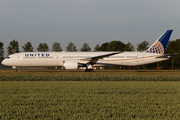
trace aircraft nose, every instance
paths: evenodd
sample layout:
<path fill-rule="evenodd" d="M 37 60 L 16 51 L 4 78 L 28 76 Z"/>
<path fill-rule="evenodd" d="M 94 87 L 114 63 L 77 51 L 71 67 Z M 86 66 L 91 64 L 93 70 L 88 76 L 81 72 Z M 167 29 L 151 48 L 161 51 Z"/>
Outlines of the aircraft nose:
<path fill-rule="evenodd" d="M 2 65 L 6 65 L 6 61 L 4 59 L 1 63 Z"/>
<path fill-rule="evenodd" d="M 0 63 L 4 65 L 4 60 Z"/>

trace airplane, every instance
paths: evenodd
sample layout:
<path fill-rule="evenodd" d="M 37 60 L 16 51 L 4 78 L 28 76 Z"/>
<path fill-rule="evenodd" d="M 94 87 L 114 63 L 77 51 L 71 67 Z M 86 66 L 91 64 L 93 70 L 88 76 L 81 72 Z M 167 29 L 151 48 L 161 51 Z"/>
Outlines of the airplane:
<path fill-rule="evenodd" d="M 169 55 L 164 54 L 167 45 L 173 30 L 167 30 L 146 50 L 142 52 L 131 52 L 121 51 L 101 52 L 64 52 L 66 51 L 58 52 L 27 52 L 17 53 L 10 55 L 2 61 L 2 64 L 8 66 L 12 66 L 17 72 L 16 68 L 24 66 L 29 67 L 35 67 L 39 66 L 44 67 L 57 67 L 62 66 L 64 69 L 69 70 L 74 70 L 79 68 L 80 67 L 86 67 L 85 72 L 90 72 L 94 71 L 94 67 L 111 66 L 135 66 L 153 63 L 161 61 L 167 60 L 172 57 Z"/>

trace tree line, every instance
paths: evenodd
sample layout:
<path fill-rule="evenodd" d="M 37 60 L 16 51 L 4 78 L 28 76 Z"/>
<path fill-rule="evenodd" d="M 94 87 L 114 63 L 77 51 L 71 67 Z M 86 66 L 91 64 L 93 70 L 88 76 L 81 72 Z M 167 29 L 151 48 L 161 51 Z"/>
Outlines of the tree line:
<path fill-rule="evenodd" d="M 180 39 L 176 39 L 176 40 L 169 41 L 169 42 L 166 49 L 165 54 L 168 54 L 173 55 L 173 58 L 169 60 L 158 63 L 158 64 L 164 68 L 172 68 L 174 65 L 174 68 L 180 68 Z M 106 42 L 100 45 L 101 44 L 98 44 L 95 46 L 93 51 L 135 51 L 135 47 L 129 42 L 126 44 L 118 40 L 113 40 L 115 41 Z M 7 51 L 8 55 L 21 52 L 19 49 L 19 45 L 18 41 L 14 39 L 15 40 L 10 41 L 9 46 L 8 44 Z M 32 46 L 31 42 L 28 41 L 22 46 L 23 52 L 32 52 L 34 51 L 34 47 Z M 149 44 L 147 41 L 143 41 L 143 42 L 137 44 L 137 51 L 144 51 L 149 48 Z M 35 49 L 40 52 L 45 52 L 49 51 L 49 47 L 47 43 L 39 43 L 38 47 Z M 78 51 L 78 49 L 76 47 L 73 42 L 69 42 L 67 46 L 66 47 L 66 51 L 70 52 L 74 52 Z M 63 50 L 60 43 L 58 42 L 54 42 L 52 45 L 52 51 L 57 52 L 63 51 Z M 82 51 L 91 51 L 91 49 L 88 43 L 83 43 L 81 48 L 79 50 Z M 0 43 L 0 60 L 3 60 L 4 58 L 4 45 L 1 41 Z M 148 67 L 157 67 L 157 64 L 151 64 L 149 65 L 145 65 Z M 177 54 L 174 54 L 175 53 Z"/>
<path fill-rule="evenodd" d="M 133 45 L 129 42 L 126 44 L 123 43 L 123 42 L 116 40 L 113 41 L 104 43 L 101 45 L 97 44 L 94 49 L 94 51 L 133 51 L 135 50 Z M 15 40 L 10 41 L 9 46 L 8 44 L 7 51 L 8 55 L 21 52 L 19 49 L 19 43 L 18 41 L 14 39 Z M 32 52 L 34 51 L 34 47 L 32 46 L 31 42 L 28 41 L 22 46 L 23 52 Z M 40 43 L 36 49 L 39 52 L 45 52 L 49 51 L 49 47 L 47 43 Z M 63 50 L 60 43 L 58 42 L 54 42 L 52 45 L 52 51 L 57 52 L 63 51 Z M 74 44 L 75 43 L 71 42 L 66 46 L 66 51 L 70 52 L 74 52 L 78 51 L 78 50 Z M 144 41 L 142 43 L 138 44 L 137 50 L 139 51 L 146 50 L 142 48 L 145 47 L 146 49 L 149 44 L 148 42 Z M 91 49 L 88 43 L 83 43 L 81 48 L 79 50 L 83 52 L 84 51 L 91 51 Z M 0 59 L 3 60 L 4 58 L 4 45 L 1 41 L 0 43 Z M 144 42 L 148 44 L 143 44 Z"/>

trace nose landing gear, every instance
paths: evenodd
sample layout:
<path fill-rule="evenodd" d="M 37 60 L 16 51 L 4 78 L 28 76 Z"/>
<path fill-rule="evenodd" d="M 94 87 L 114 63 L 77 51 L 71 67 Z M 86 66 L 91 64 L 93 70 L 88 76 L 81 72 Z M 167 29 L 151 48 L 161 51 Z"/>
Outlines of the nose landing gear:
<path fill-rule="evenodd" d="M 14 70 L 14 72 L 17 72 L 17 70 L 16 66 L 12 66 L 12 67 Z"/>

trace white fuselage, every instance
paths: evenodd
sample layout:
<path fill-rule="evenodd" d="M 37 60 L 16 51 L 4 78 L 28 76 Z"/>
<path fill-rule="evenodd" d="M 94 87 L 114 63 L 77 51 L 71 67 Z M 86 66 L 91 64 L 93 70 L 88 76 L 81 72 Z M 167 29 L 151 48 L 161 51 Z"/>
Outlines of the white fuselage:
<path fill-rule="evenodd" d="M 11 55 L 10 55 L 1 63 L 4 65 L 16 67 L 21 66 L 52 66 L 56 67 L 59 66 L 63 66 L 63 61 L 66 60 L 76 61 L 81 64 L 85 64 L 88 62 L 84 61 L 80 61 L 83 59 L 96 56 L 113 53 L 114 52 L 21 52 L 23 53 L 18 53 Z M 132 66 L 142 65 L 157 62 L 169 59 L 167 58 L 155 58 L 163 55 L 163 54 L 150 53 L 142 52 L 124 52 L 118 54 L 103 58 L 104 59 L 100 59 L 92 66 L 100 66 L 113 65 Z"/>

